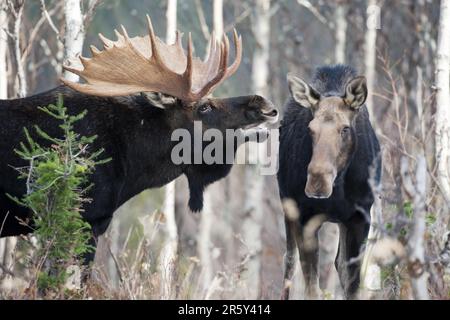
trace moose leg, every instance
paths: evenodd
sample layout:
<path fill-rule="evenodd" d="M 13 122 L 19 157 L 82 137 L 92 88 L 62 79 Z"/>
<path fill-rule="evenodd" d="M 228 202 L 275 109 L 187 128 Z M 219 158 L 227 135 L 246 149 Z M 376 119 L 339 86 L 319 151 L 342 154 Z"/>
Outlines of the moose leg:
<path fill-rule="evenodd" d="M 282 300 L 288 300 L 290 291 L 291 285 L 295 264 L 295 251 L 297 246 L 296 241 L 296 230 L 297 222 L 290 219 L 287 217 L 285 218 L 286 236 L 287 245 L 286 248 L 286 253 L 284 261 L 285 270 L 284 271 L 284 282 L 282 294 Z"/>
<path fill-rule="evenodd" d="M 305 225 L 300 226 L 299 231 L 297 234 L 297 244 L 299 252 L 300 260 L 305 281 L 305 298 L 316 299 L 319 297 L 318 277 L 318 260 L 319 256 L 318 235 L 318 231 L 322 222 L 317 216 L 308 221 Z"/>
<path fill-rule="evenodd" d="M 360 282 L 360 275 L 361 259 L 358 259 L 364 242 L 367 237 L 370 223 L 359 213 L 356 213 L 349 221 L 339 224 L 340 237 L 338 253 L 335 263 L 339 276 L 341 284 L 344 290 L 344 296 L 348 299 L 353 299 L 357 298 L 357 294 Z"/>

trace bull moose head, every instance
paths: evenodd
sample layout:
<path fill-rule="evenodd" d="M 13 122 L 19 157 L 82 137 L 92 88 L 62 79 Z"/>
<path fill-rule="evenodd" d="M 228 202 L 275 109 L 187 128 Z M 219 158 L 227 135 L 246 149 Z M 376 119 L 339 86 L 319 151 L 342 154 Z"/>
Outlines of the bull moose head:
<path fill-rule="evenodd" d="M 307 180 L 305 188 L 305 195 L 311 198 L 329 198 L 333 191 L 333 186 L 336 178 L 348 165 L 354 151 L 356 141 L 354 120 L 360 108 L 365 102 L 368 93 L 365 76 L 355 77 L 346 83 L 344 93 L 336 92 L 323 96 L 311 86 L 301 79 L 289 74 L 288 81 L 291 94 L 294 100 L 303 107 L 310 109 L 313 116 L 308 128 L 312 143 L 312 156 L 307 171 Z"/>
<path fill-rule="evenodd" d="M 94 46 L 90 47 L 92 58 L 79 57 L 63 68 L 82 77 L 86 83 L 79 83 L 61 79 L 64 84 L 84 94 L 106 97 L 133 95 L 141 95 L 151 106 L 163 109 L 159 114 L 163 115 L 154 131 L 158 131 L 158 140 L 166 141 L 173 130 L 181 128 L 193 131 L 194 121 L 201 121 L 203 130 L 217 129 L 224 133 L 228 129 L 247 129 L 265 122 L 275 122 L 279 115 L 271 102 L 260 96 L 254 95 L 220 99 L 207 96 L 238 69 L 242 56 L 242 41 L 235 29 L 233 34 L 235 60 L 228 66 L 228 58 L 230 46 L 228 38 L 224 33 L 221 41 L 217 41 L 215 35 L 211 35 L 205 59 L 193 56 L 193 47 L 191 35 L 189 34 L 186 53 L 182 45 L 182 34 L 177 31 L 175 43 L 168 45 L 155 35 L 150 18 L 147 15 L 148 35 L 144 36 L 129 37 L 123 25 L 121 32 L 115 31 L 118 40 L 112 41 L 99 34 L 105 49 L 101 51 Z M 161 177 L 162 184 L 167 183 L 179 174 L 184 173 L 188 178 L 191 191 L 190 208 L 195 211 L 202 210 L 202 194 L 205 186 L 225 176 L 229 171 L 231 166 L 222 165 L 208 166 L 191 164 L 168 169 L 164 167 L 176 165 L 168 159 L 160 156 L 161 164 L 153 164 L 154 167 L 159 167 L 161 172 L 170 172 L 170 177 Z M 169 149 L 173 147 L 169 141 L 162 150 L 156 150 L 165 156 L 170 155 Z"/>
<path fill-rule="evenodd" d="M 117 41 L 112 41 L 99 34 L 100 38 L 104 45 L 104 50 L 100 51 L 94 46 L 90 46 L 92 58 L 79 57 L 63 68 L 82 77 L 87 83 L 77 83 L 61 78 L 64 84 L 82 93 L 100 96 L 118 96 L 141 93 L 155 106 L 164 109 L 169 109 L 168 114 L 172 120 L 171 125 L 172 129 L 186 126 L 186 121 L 202 121 L 205 128 L 234 129 L 251 127 L 266 121 L 276 121 L 278 113 L 270 101 L 256 95 L 224 99 L 204 98 L 220 84 L 236 72 L 240 64 L 242 56 L 242 40 L 235 29 L 233 35 L 235 50 L 235 61 L 228 67 L 229 42 L 228 37 L 224 34 L 221 42 L 217 41 L 214 32 L 211 36 L 205 60 L 194 57 L 191 34 L 188 36 L 187 55 L 182 46 L 182 34 L 177 30 L 175 43 L 170 45 L 165 43 L 155 35 L 151 21 L 147 14 L 149 34 L 143 37 L 139 36 L 130 38 L 122 25 L 122 34 L 116 30 Z"/>

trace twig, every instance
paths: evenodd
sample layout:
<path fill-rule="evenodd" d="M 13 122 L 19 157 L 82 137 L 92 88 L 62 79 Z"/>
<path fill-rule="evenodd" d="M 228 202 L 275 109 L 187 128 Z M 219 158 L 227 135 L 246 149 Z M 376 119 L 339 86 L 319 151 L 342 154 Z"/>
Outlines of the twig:
<path fill-rule="evenodd" d="M 100 0 L 90 0 L 89 3 L 88 8 L 85 13 L 83 18 L 84 22 L 83 20 L 85 31 L 92 20 L 94 13 L 97 7 L 100 3 Z"/>
<path fill-rule="evenodd" d="M 201 30 L 205 39 L 207 40 L 210 38 L 210 34 L 208 26 L 206 22 L 205 16 L 204 13 L 200 0 L 196 0 L 195 3 L 198 16 L 200 24 Z"/>
<path fill-rule="evenodd" d="M 42 12 L 42 16 L 34 26 L 33 30 L 32 30 L 28 39 L 28 44 L 24 51 L 23 51 L 21 59 L 24 64 L 35 42 L 34 41 L 43 24 L 47 19 L 44 14 L 44 12 Z M 52 15 L 58 10 L 63 7 L 61 6 L 62 2 L 58 2 L 55 7 L 48 11 L 48 15 Z M 61 41 L 58 36 L 57 37 L 58 40 Z"/>
<path fill-rule="evenodd" d="M 0 264 L 0 268 L 5 274 L 9 275 L 14 278 L 16 277 L 14 272 L 10 270 L 5 266 L 1 263 Z"/>
<path fill-rule="evenodd" d="M 55 33 L 57 37 L 58 40 L 61 41 L 60 37 L 60 33 L 58 29 L 55 25 L 49 13 L 46 8 L 45 1 L 46 0 L 40 0 L 42 13 L 47 20 L 51 28 Z"/>
<path fill-rule="evenodd" d="M 251 8 L 249 7 L 241 13 L 233 22 L 224 27 L 224 32 L 226 33 L 232 30 L 236 25 L 240 23 L 248 17 L 251 13 Z"/>
<path fill-rule="evenodd" d="M 332 29 L 334 28 L 334 24 L 328 20 L 325 16 L 321 14 L 317 8 L 312 5 L 310 1 L 306 0 L 297 0 L 297 3 L 302 6 L 309 10 L 321 23 L 327 26 Z"/>
<path fill-rule="evenodd" d="M 20 37 L 20 31 L 25 0 L 22 1 L 15 1 L 17 7 L 16 9 L 11 1 L 8 2 L 10 6 L 10 11 L 14 18 L 15 18 L 13 31 L 14 47 L 14 54 L 17 66 L 17 76 L 18 84 L 17 93 L 19 97 L 25 97 L 27 92 L 27 88 L 26 79 L 25 75 L 24 68 L 21 58 Z"/>

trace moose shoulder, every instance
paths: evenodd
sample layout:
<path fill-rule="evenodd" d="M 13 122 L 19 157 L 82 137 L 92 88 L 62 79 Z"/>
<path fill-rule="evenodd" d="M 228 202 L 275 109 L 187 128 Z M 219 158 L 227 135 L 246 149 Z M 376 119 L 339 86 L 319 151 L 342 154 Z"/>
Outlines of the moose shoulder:
<path fill-rule="evenodd" d="M 358 256 L 368 233 L 370 222 L 370 210 L 374 200 L 369 181 L 379 183 L 381 166 L 379 143 L 371 126 L 368 113 L 364 104 L 367 94 L 365 77 L 358 77 L 353 69 L 347 66 L 338 65 L 321 67 L 316 70 L 311 85 L 290 74 L 288 80 L 291 97 L 285 107 L 285 114 L 280 130 L 280 149 L 278 178 L 281 200 L 292 199 L 299 210 L 298 218 L 286 211 L 287 254 L 285 268 L 285 279 L 292 278 L 294 249 L 298 247 L 303 271 L 305 277 L 307 294 L 313 297 L 317 295 L 318 259 L 317 232 L 323 222 L 328 221 L 338 223 L 340 232 L 339 249 L 336 265 L 346 296 L 354 297 L 359 285 L 360 262 L 347 263 L 353 258 Z M 283 294 L 286 299 L 289 294 L 288 287 Z"/>
<path fill-rule="evenodd" d="M 75 127 L 76 132 L 84 136 L 98 135 L 91 148 L 95 150 L 104 148 L 104 158 L 112 158 L 111 162 L 97 167 L 91 178 L 93 185 L 88 196 L 94 200 L 85 206 L 84 218 L 91 224 L 95 238 L 104 233 L 108 226 L 116 209 L 129 199 L 145 189 L 162 186 L 184 173 L 188 178 L 191 197 L 189 204 L 193 211 L 200 211 L 203 204 L 202 191 L 209 184 L 227 175 L 232 164 L 181 163 L 176 165 L 171 158 L 171 152 L 176 143 L 170 138 L 175 129 L 182 128 L 192 133 L 195 121 L 201 122 L 204 129 L 213 128 L 225 133 L 226 129 L 243 129 L 253 127 L 267 121 L 276 121 L 278 114 L 270 101 L 255 95 L 220 99 L 207 97 L 216 87 L 235 72 L 241 60 L 241 39 L 234 32 L 235 61 L 228 67 L 229 44 L 226 35 L 220 43 L 212 39 L 209 46 L 208 58 L 203 61 L 192 55 L 192 42 L 189 37 L 187 55 L 183 50 L 179 34 L 175 44 L 167 45 L 154 35 L 150 20 L 148 20 L 150 32 L 148 36 L 129 38 L 124 28 L 122 34 L 118 33 L 118 41 L 112 41 L 102 37 L 104 51 L 92 47 L 92 59 L 80 57 L 77 66 L 64 67 L 82 77 L 88 82 L 82 84 L 63 80 L 66 85 L 28 98 L 11 100 L 0 100 L 1 137 L 0 142 L 0 220 L 3 224 L 0 237 L 13 236 L 33 231 L 18 221 L 30 218 L 30 212 L 11 201 L 6 194 L 20 198 L 26 191 L 25 183 L 17 179 L 18 174 L 15 168 L 27 165 L 13 152 L 25 138 L 23 131 L 24 126 L 34 133 L 33 126 L 37 125 L 51 136 L 60 137 L 62 133 L 56 121 L 40 111 L 37 107 L 55 103 L 59 94 L 63 94 L 65 106 L 71 114 L 78 114 L 85 109 L 89 112 Z M 38 137 L 34 137 L 38 143 L 43 143 Z"/>

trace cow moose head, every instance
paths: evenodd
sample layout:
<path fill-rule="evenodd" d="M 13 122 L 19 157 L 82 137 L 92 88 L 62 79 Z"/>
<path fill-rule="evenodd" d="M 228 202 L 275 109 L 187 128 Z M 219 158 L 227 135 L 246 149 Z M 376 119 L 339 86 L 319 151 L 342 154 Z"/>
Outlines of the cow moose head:
<path fill-rule="evenodd" d="M 306 196 L 312 198 L 329 198 L 333 191 L 333 186 L 338 174 L 346 168 L 352 156 L 355 146 L 355 135 L 354 120 L 360 108 L 365 102 L 367 95 L 366 78 L 361 76 L 356 77 L 347 82 L 344 93 L 336 92 L 323 96 L 311 86 L 301 79 L 289 74 L 288 81 L 291 94 L 294 100 L 303 107 L 310 109 L 313 116 L 308 128 L 312 143 L 312 156 L 307 171 L 307 179 L 305 191 Z"/>

